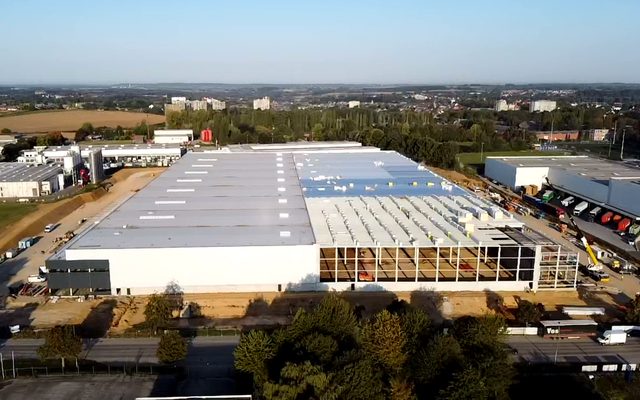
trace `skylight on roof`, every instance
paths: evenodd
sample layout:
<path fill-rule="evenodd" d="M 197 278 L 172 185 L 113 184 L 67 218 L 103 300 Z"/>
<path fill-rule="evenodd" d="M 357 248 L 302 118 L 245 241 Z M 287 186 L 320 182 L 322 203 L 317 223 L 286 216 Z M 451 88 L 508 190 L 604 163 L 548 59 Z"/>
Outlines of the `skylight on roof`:
<path fill-rule="evenodd" d="M 140 220 L 166 220 L 175 219 L 175 216 L 173 215 L 144 215 L 139 217 Z"/>
<path fill-rule="evenodd" d="M 280 237 L 286 238 L 284 237 L 289 237 L 291 236 L 291 232 L 289 231 L 280 231 Z"/>

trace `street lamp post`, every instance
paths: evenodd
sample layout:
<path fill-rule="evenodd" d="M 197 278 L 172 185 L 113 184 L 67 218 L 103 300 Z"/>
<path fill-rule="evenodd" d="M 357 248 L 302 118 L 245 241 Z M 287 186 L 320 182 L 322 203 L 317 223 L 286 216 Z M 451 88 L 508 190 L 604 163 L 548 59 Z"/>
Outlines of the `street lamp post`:
<path fill-rule="evenodd" d="M 626 131 L 626 127 L 624 128 L 623 129 L 623 133 L 621 145 L 620 157 L 621 161 L 624 160 L 623 155 L 624 147 L 624 143 Z"/>

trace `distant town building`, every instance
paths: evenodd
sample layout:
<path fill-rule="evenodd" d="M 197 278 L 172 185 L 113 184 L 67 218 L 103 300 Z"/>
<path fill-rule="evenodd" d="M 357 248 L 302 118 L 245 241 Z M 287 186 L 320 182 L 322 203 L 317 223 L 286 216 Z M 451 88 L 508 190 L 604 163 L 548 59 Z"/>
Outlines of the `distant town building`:
<path fill-rule="evenodd" d="M 172 104 L 165 104 L 165 115 L 169 113 L 170 112 L 179 112 L 184 111 L 186 107 L 186 103 L 182 102 L 178 102 L 180 103 Z"/>
<path fill-rule="evenodd" d="M 503 99 L 499 99 L 501 100 L 497 100 L 494 107 L 495 111 L 510 111 L 519 110 L 520 108 L 518 104 L 516 103 L 509 103 L 505 100 Z"/>
<path fill-rule="evenodd" d="M 596 141 L 604 141 L 607 137 L 609 130 L 607 129 L 592 129 L 583 132 L 583 140 Z"/>
<path fill-rule="evenodd" d="M 179 96 L 181 97 L 171 97 L 171 104 L 185 103 L 187 102 L 187 98 L 185 97 Z"/>
<path fill-rule="evenodd" d="M 351 108 L 356 108 L 360 107 L 360 101 L 354 100 L 348 102 L 348 107 Z"/>
<path fill-rule="evenodd" d="M 188 102 L 191 109 L 195 111 L 200 110 L 207 110 L 207 108 L 208 104 L 206 100 L 193 100 Z"/>
<path fill-rule="evenodd" d="M 176 129 L 174 130 L 154 130 L 154 143 L 159 144 L 181 144 L 189 142 L 193 140 L 193 129 Z"/>
<path fill-rule="evenodd" d="M 412 97 L 416 100 L 421 101 L 427 100 L 429 98 L 425 95 L 420 94 L 416 94 Z"/>
<path fill-rule="evenodd" d="M 253 100 L 253 109 L 256 110 L 269 110 L 271 105 L 270 104 L 270 98 L 268 97 L 264 97 L 262 98 Z"/>
<path fill-rule="evenodd" d="M 216 99 L 210 98 L 203 98 L 203 100 L 204 100 L 211 105 L 212 110 L 223 110 L 227 107 L 225 101 L 221 101 Z"/>
<path fill-rule="evenodd" d="M 530 112 L 545 112 L 545 111 L 549 112 L 555 110 L 557 107 L 556 101 L 546 100 L 535 100 L 537 101 L 532 101 L 530 104 Z"/>
<path fill-rule="evenodd" d="M 549 142 L 558 141 L 574 141 L 578 140 L 580 136 L 580 132 L 576 130 L 570 130 L 566 131 L 540 131 L 534 132 L 536 136 L 539 141 Z"/>

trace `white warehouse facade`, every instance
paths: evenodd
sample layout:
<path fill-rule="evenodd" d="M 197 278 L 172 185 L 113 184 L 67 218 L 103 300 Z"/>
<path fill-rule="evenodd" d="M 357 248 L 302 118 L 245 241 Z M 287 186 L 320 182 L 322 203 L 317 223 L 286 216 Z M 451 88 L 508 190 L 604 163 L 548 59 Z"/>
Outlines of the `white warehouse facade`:
<path fill-rule="evenodd" d="M 244 292 L 300 290 L 524 290 L 576 288 L 577 257 L 546 238 L 527 230 L 509 213 L 456 186 L 398 153 L 336 142 L 329 148 L 306 144 L 263 146 L 212 152 L 190 152 L 102 220 L 96 221 L 47 261 L 50 289 L 64 293 L 107 293 L 115 295 L 144 294 L 162 291 L 169 283 L 175 282 L 186 292 Z"/>
<path fill-rule="evenodd" d="M 584 199 L 591 203 L 606 207 L 635 219 L 640 219 L 640 168 L 630 163 L 615 162 L 592 158 L 587 156 L 569 156 L 521 157 L 513 156 L 511 157 L 487 157 L 485 165 L 485 175 L 489 178 L 497 181 L 517 191 L 523 186 L 534 184 L 541 188 L 548 178 L 554 186 L 561 190 Z"/>

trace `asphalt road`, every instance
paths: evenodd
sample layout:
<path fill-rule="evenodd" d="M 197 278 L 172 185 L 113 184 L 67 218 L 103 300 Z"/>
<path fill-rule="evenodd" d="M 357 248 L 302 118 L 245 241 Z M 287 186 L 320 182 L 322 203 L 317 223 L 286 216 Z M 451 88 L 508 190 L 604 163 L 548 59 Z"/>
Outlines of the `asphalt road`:
<path fill-rule="evenodd" d="M 84 350 L 79 357 L 105 363 L 116 362 L 158 363 L 155 355 L 159 339 L 155 338 L 107 338 L 85 342 Z M 197 337 L 190 341 L 186 365 L 195 368 L 203 367 L 212 368 L 230 369 L 233 364 L 233 352 L 240 338 L 236 336 L 223 336 L 221 337 Z M 11 356 L 12 350 L 15 357 L 29 359 L 37 358 L 37 349 L 44 341 L 40 339 L 18 339 L 16 340 L 8 340 L 0 345 L 0 351 L 5 359 Z"/>
<path fill-rule="evenodd" d="M 579 363 L 583 364 L 604 363 L 616 364 L 631 363 L 640 363 L 640 338 L 629 337 L 625 345 L 605 346 L 601 345 L 592 339 L 571 339 L 557 340 L 547 339 L 537 336 L 508 336 L 506 344 L 517 351 L 518 360 L 533 363 Z"/>

